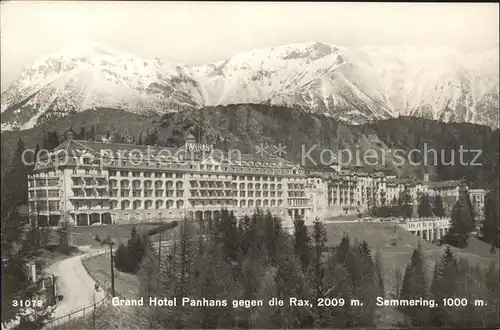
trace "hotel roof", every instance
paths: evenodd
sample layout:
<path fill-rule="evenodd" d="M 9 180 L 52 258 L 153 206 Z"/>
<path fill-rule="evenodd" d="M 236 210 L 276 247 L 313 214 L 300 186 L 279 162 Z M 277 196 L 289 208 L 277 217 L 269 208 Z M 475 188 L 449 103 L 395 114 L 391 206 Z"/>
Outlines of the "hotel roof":
<path fill-rule="evenodd" d="M 431 182 L 429 182 L 427 183 L 429 187 L 434 189 L 437 188 L 455 188 L 465 183 L 465 180 L 448 180 L 450 181 Z"/>
<path fill-rule="evenodd" d="M 184 146 L 175 148 L 171 147 L 160 147 L 156 146 L 100 142 L 70 139 L 64 142 L 53 150 L 57 155 L 57 151 L 64 150 L 71 155 L 80 156 L 82 152 L 88 152 L 101 155 L 105 157 L 120 157 L 125 158 L 136 155 L 140 153 L 151 156 L 156 155 L 174 160 L 179 159 L 205 161 L 210 158 L 217 162 L 233 163 L 254 166 L 263 166 L 273 164 L 283 167 L 293 167 L 294 164 L 282 158 L 274 156 L 240 153 L 235 150 L 231 150 L 228 152 L 216 149 L 212 151 L 187 151 Z"/>

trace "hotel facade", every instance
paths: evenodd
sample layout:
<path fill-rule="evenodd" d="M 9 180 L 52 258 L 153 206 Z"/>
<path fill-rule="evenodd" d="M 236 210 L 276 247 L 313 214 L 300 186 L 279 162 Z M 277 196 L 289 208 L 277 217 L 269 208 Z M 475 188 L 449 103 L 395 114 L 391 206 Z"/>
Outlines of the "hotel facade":
<path fill-rule="evenodd" d="M 85 226 L 97 224 L 111 224 L 191 218 L 196 219 L 208 219 L 215 216 L 224 208 L 233 212 L 238 217 L 253 214 L 256 208 L 267 211 L 286 220 L 289 227 L 293 218 L 300 215 L 308 219 L 312 210 L 312 202 L 306 195 L 307 180 L 303 169 L 281 158 L 242 154 L 237 151 L 225 152 L 214 150 L 212 146 L 197 144 L 193 136 L 189 135 L 184 146 L 177 148 L 165 148 L 73 140 L 71 132 L 66 141 L 49 153 L 38 157 L 33 175 L 29 176 L 28 182 L 30 221 L 55 227 L 62 220 L 74 225 Z"/>
<path fill-rule="evenodd" d="M 301 216 L 309 223 L 315 218 L 326 219 L 341 215 L 362 214 L 372 207 L 391 204 L 407 189 L 410 194 L 416 211 L 420 195 L 425 192 L 432 198 L 438 195 L 442 197 L 448 216 L 462 189 L 467 189 L 464 181 L 429 182 L 428 175 L 423 181 L 394 179 L 379 172 L 368 173 L 347 170 L 329 166 L 302 167 L 277 157 L 242 154 L 237 150 L 222 152 L 209 145 L 197 144 L 193 135 L 188 135 L 184 145 L 178 148 L 167 148 L 75 140 L 69 131 L 66 141 L 47 154 L 38 156 L 34 172 L 28 179 L 29 207 L 30 221 L 41 225 L 57 226 L 62 220 L 78 226 L 131 223 L 167 220 L 194 219 L 198 220 L 216 217 L 222 208 L 233 212 L 237 218 L 252 214 L 258 208 L 284 220 L 284 226 L 290 229 L 296 216 Z M 477 189 L 470 192 L 477 215 L 483 213 L 485 190 Z"/>

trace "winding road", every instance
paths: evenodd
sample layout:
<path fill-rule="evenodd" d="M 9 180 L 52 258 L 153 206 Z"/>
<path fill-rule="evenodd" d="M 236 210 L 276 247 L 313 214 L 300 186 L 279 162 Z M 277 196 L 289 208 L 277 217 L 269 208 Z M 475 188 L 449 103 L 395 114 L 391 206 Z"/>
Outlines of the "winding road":
<path fill-rule="evenodd" d="M 83 254 L 68 258 L 55 263 L 48 268 L 48 273 L 53 273 L 56 277 L 56 281 L 57 295 L 62 295 L 63 299 L 58 303 L 53 315 L 54 319 L 58 318 L 92 305 L 94 301 L 94 288 L 95 282 L 87 272 L 83 265 L 82 260 L 87 254 Z M 106 292 L 102 288 L 97 292 L 95 292 L 95 301 L 97 302 L 104 298 Z M 104 250 L 96 250 L 92 253 L 99 252 L 105 253 Z"/>

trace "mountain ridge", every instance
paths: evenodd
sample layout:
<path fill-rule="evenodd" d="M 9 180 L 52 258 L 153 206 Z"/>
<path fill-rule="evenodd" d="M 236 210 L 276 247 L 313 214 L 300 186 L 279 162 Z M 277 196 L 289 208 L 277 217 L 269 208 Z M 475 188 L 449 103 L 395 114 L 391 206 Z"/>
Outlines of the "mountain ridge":
<path fill-rule="evenodd" d="M 239 53 L 224 60 L 197 66 L 189 66 L 145 58 L 94 43 L 73 46 L 43 57 L 23 71 L 20 78 L 2 91 L 2 130 L 28 129 L 43 121 L 94 108 L 113 107 L 134 113 L 160 115 L 181 110 L 200 109 L 205 106 L 211 106 L 247 103 L 279 105 L 300 109 L 306 112 L 322 114 L 355 124 L 396 117 L 401 115 L 456 122 L 469 122 L 498 127 L 498 54 L 495 50 L 464 54 L 450 48 L 373 46 L 356 49 L 319 42 L 311 42 L 257 49 Z"/>

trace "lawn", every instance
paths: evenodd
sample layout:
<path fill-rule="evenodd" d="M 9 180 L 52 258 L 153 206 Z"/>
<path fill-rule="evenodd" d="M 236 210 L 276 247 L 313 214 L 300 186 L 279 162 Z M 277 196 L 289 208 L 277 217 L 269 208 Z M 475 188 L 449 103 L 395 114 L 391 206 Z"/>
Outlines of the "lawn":
<path fill-rule="evenodd" d="M 97 247 L 101 244 L 94 239 L 97 234 L 102 240 L 110 236 L 114 242 L 126 242 L 130 238 L 131 230 L 135 226 L 139 232 L 158 227 L 158 225 L 148 224 L 125 224 L 123 225 L 108 225 L 89 227 L 70 227 L 69 231 L 73 234 L 72 236 L 75 241 L 75 245 L 82 246 L 88 246 Z"/>

